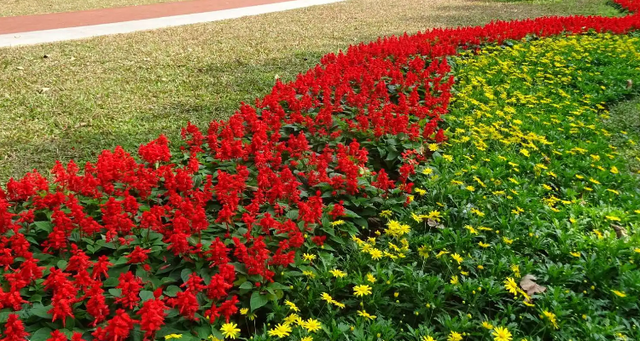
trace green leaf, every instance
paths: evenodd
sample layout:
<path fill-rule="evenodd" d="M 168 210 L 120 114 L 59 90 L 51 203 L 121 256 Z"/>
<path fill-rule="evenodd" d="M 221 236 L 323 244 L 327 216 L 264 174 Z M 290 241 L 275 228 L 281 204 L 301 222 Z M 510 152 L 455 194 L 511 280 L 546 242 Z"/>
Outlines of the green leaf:
<path fill-rule="evenodd" d="M 195 328 L 196 337 L 197 336 L 201 339 L 207 339 L 212 333 L 213 326 L 199 326 Z"/>
<path fill-rule="evenodd" d="M 142 301 L 143 302 L 154 299 L 154 293 L 151 291 L 146 290 L 142 290 L 139 295 Z"/>
<path fill-rule="evenodd" d="M 68 263 L 66 262 L 68 261 L 63 260 L 59 260 L 56 265 L 59 269 L 63 269 L 63 271 L 66 267 Z"/>
<path fill-rule="evenodd" d="M 181 291 L 181 290 L 178 286 L 174 285 L 170 285 L 164 290 L 164 294 L 168 296 L 174 297 L 177 293 Z"/>
<path fill-rule="evenodd" d="M 65 335 L 68 339 L 71 339 L 73 335 L 73 331 L 68 329 L 60 329 L 59 331 Z"/>
<path fill-rule="evenodd" d="M 49 233 L 51 233 L 53 230 L 53 226 L 51 222 L 49 221 L 38 221 L 33 223 L 36 229 L 36 231 L 43 231 Z"/>
<path fill-rule="evenodd" d="M 286 213 L 286 217 L 290 219 L 294 220 L 298 219 L 298 210 L 290 210 Z"/>
<path fill-rule="evenodd" d="M 52 335 L 50 335 L 53 330 L 47 327 L 44 327 L 39 329 L 35 332 L 31 334 L 29 338 L 30 341 L 45 341 Z"/>
<path fill-rule="evenodd" d="M 265 305 L 269 302 L 266 296 L 260 294 L 260 292 L 256 291 L 254 292 L 253 292 L 251 296 L 250 303 L 251 310 L 252 312 Z"/>
<path fill-rule="evenodd" d="M 251 289 L 253 288 L 253 284 L 251 282 L 247 281 L 243 283 L 239 286 L 239 289 Z"/>
<path fill-rule="evenodd" d="M 276 282 L 274 282 L 269 285 L 268 284 L 268 288 L 272 289 L 283 290 L 290 290 L 290 287 L 283 284 Z"/>
<path fill-rule="evenodd" d="M 120 297 L 121 295 L 121 289 L 117 289 L 113 288 L 108 290 L 109 294 L 110 294 L 115 297 Z"/>
<path fill-rule="evenodd" d="M 36 294 L 32 295 L 29 299 L 29 302 L 41 302 L 42 300 L 42 295 Z"/>
<path fill-rule="evenodd" d="M 192 272 L 190 269 L 186 268 L 181 271 L 180 276 L 183 282 L 186 283 L 188 280 Z"/>
<path fill-rule="evenodd" d="M 114 287 L 118 285 L 119 281 L 118 278 L 114 277 L 110 277 L 103 282 L 103 286 L 106 288 L 110 287 Z"/>
<path fill-rule="evenodd" d="M 13 312 L 0 312 L 0 323 L 6 323 L 8 319 L 9 315 Z"/>
<path fill-rule="evenodd" d="M 53 317 L 47 312 L 52 309 L 52 305 L 45 306 L 39 303 L 38 304 L 34 304 L 30 310 L 31 314 L 44 319 L 49 319 L 49 320 Z"/>

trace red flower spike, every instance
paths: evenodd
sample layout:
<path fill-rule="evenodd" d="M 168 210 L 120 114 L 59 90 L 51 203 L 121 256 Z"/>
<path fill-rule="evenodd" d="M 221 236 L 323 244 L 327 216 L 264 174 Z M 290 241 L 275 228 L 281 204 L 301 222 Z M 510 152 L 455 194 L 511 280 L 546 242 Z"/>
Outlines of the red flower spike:
<path fill-rule="evenodd" d="M 4 333 L 5 337 L 0 340 L 1 341 L 24 341 L 29 334 L 25 330 L 24 326 L 22 322 L 16 314 L 10 314 L 4 327 Z"/>

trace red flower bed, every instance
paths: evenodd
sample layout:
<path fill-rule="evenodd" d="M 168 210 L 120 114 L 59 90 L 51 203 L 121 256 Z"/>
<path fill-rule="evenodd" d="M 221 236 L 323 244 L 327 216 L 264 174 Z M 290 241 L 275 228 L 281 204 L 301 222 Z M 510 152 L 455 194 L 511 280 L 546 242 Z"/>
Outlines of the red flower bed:
<path fill-rule="evenodd" d="M 96 163 L 87 163 L 81 171 L 75 163 L 55 165 L 53 184 L 35 171 L 18 180 L 11 180 L 0 193 L 0 312 L 5 313 L 4 341 L 20 340 L 44 326 L 83 331 L 72 336 L 55 331 L 50 336 L 52 340 L 79 339 L 90 334 L 98 341 L 126 340 L 137 327 L 146 339 L 154 337 L 164 326 L 188 328 L 204 338 L 214 322 L 231 320 L 242 304 L 256 310 L 288 288 L 283 283 L 298 251 L 340 244 L 342 236 L 328 222 L 347 216 L 363 227 L 379 209 L 402 205 L 411 189 L 415 161 L 429 156 L 421 146 L 426 142 L 441 142 L 447 138 L 437 125 L 448 106 L 453 78 L 445 58 L 467 48 L 477 48 L 482 44 L 523 38 L 529 35 L 544 36 L 591 31 L 621 33 L 640 28 L 640 16 L 634 14 L 623 18 L 585 17 L 555 17 L 509 22 L 496 22 L 480 27 L 435 30 L 410 36 L 392 37 L 349 48 L 346 53 L 325 55 L 320 64 L 289 84 L 277 83 L 270 94 L 250 105 L 244 104 L 228 121 L 212 122 L 205 133 L 191 124 L 183 129 L 183 154 L 171 156 L 167 140 L 163 136 L 139 148 L 140 162 L 120 148 L 103 151 Z M 624 8 L 638 10 L 638 1 L 617 0 Z"/>

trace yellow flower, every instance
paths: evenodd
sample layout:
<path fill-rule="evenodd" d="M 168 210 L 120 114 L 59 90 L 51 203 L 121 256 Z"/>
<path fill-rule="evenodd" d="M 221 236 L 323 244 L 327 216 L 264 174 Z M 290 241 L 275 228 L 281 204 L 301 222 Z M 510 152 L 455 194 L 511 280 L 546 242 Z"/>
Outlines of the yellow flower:
<path fill-rule="evenodd" d="M 169 334 L 164 337 L 166 341 L 167 340 L 174 339 L 178 339 L 182 338 L 182 334 Z"/>
<path fill-rule="evenodd" d="M 347 273 L 337 269 L 333 269 L 335 270 L 330 270 L 330 272 L 334 277 L 338 278 L 342 278 L 347 276 Z"/>
<path fill-rule="evenodd" d="M 432 143 L 428 145 L 428 149 L 431 151 L 437 151 L 438 149 L 438 145 L 436 143 Z"/>
<path fill-rule="evenodd" d="M 324 292 L 321 295 L 321 299 L 326 301 L 330 303 L 334 300 L 333 299 L 328 293 Z"/>
<path fill-rule="evenodd" d="M 615 221 L 620 221 L 622 220 L 618 217 L 614 216 L 606 216 L 604 217 L 608 220 Z"/>
<path fill-rule="evenodd" d="M 400 224 L 399 222 L 392 220 L 391 220 L 387 223 L 387 227 L 389 227 L 384 231 L 389 235 L 397 237 L 401 236 L 410 232 L 410 226 L 406 224 Z"/>
<path fill-rule="evenodd" d="M 465 225 L 464 228 L 468 230 L 471 234 L 477 235 L 480 233 L 470 225 Z"/>
<path fill-rule="evenodd" d="M 378 249 L 374 248 L 370 250 L 369 253 L 372 258 L 372 259 L 377 260 L 381 259 L 383 256 L 383 252 Z"/>
<path fill-rule="evenodd" d="M 433 337 L 429 336 L 422 336 L 421 341 L 436 341 Z"/>
<path fill-rule="evenodd" d="M 356 285 L 358 286 L 354 286 L 353 291 L 354 291 L 354 295 L 360 297 L 362 296 L 369 295 L 372 293 L 372 289 L 370 286 L 366 285 Z"/>
<path fill-rule="evenodd" d="M 247 308 L 241 308 L 240 310 L 240 314 L 242 315 L 246 315 L 248 313 L 249 309 Z"/>
<path fill-rule="evenodd" d="M 372 320 L 376 318 L 378 316 L 372 315 L 368 313 L 364 310 L 359 310 L 358 313 L 358 315 L 365 318 L 365 319 L 369 319 Z"/>
<path fill-rule="evenodd" d="M 443 154 L 442 157 L 449 162 L 452 162 L 453 160 L 453 156 L 451 155 Z"/>
<path fill-rule="evenodd" d="M 317 257 L 316 255 L 308 254 L 309 253 L 304 253 L 303 255 L 303 259 L 306 261 L 312 261 L 316 259 Z"/>
<path fill-rule="evenodd" d="M 544 312 L 543 310 L 543 316 L 547 318 L 554 328 L 555 329 L 559 329 L 557 322 L 556 315 L 553 313 L 545 310 Z"/>
<path fill-rule="evenodd" d="M 277 324 L 276 327 L 268 331 L 269 336 L 275 336 L 279 338 L 289 336 L 292 330 L 290 326 L 286 324 Z"/>
<path fill-rule="evenodd" d="M 472 192 L 475 191 L 475 187 L 474 186 L 470 186 L 470 185 L 466 187 L 467 190 Z"/>
<path fill-rule="evenodd" d="M 623 298 L 627 296 L 626 293 L 616 290 L 610 290 L 617 296 Z"/>
<path fill-rule="evenodd" d="M 503 237 L 503 241 L 507 244 L 509 245 L 513 243 L 514 240 L 510 239 L 506 237 Z"/>
<path fill-rule="evenodd" d="M 437 222 L 439 222 L 442 216 L 440 211 L 436 210 L 430 212 L 429 213 L 426 217 L 426 218 L 434 220 Z"/>
<path fill-rule="evenodd" d="M 417 223 L 421 223 L 423 221 L 423 217 L 420 215 L 418 215 L 413 212 L 411 214 L 412 219 L 414 219 Z"/>
<path fill-rule="evenodd" d="M 458 276 L 452 276 L 450 282 L 452 285 L 456 285 L 460 283 L 459 282 Z"/>
<path fill-rule="evenodd" d="M 333 227 L 342 225 L 346 222 L 342 220 L 337 220 L 333 222 L 331 222 L 331 226 L 333 226 Z"/>
<path fill-rule="evenodd" d="M 610 173 L 617 174 L 619 173 L 619 170 L 616 168 L 618 167 L 612 166 L 610 170 L 612 172 Z"/>
<path fill-rule="evenodd" d="M 343 309 L 347 306 L 346 305 L 340 302 L 334 300 L 333 302 L 332 300 L 332 304 L 333 304 L 337 307 L 341 309 Z"/>
<path fill-rule="evenodd" d="M 429 257 L 429 253 L 430 249 L 428 246 L 424 245 L 418 248 L 418 254 L 422 257 L 426 259 Z"/>
<path fill-rule="evenodd" d="M 442 256 L 451 253 L 445 250 L 443 250 L 439 252 L 436 256 L 436 258 L 440 258 Z"/>
<path fill-rule="evenodd" d="M 370 283 L 374 283 L 376 282 L 376 278 L 370 273 L 369 272 L 366 276 L 368 282 L 369 281 Z"/>
<path fill-rule="evenodd" d="M 463 339 L 462 335 L 459 333 L 452 331 L 451 332 L 447 338 L 447 341 L 462 341 Z"/>
<path fill-rule="evenodd" d="M 285 303 L 289 308 L 289 309 L 295 311 L 293 312 L 298 312 L 300 311 L 298 307 L 292 302 L 288 300 L 286 300 Z"/>
<path fill-rule="evenodd" d="M 237 328 L 237 324 L 233 323 L 226 323 L 222 325 L 220 330 L 224 337 L 234 339 L 239 335 L 240 329 Z"/>
<path fill-rule="evenodd" d="M 503 327 L 496 327 L 492 333 L 494 337 L 494 341 L 511 341 L 512 339 L 512 335 L 508 330 L 507 328 Z"/>
<path fill-rule="evenodd" d="M 427 191 L 423 189 L 419 188 L 416 188 L 415 191 L 418 195 L 422 196 L 428 193 L 427 192 Z"/>
<path fill-rule="evenodd" d="M 388 218 L 392 216 L 392 211 L 388 210 L 385 210 L 379 213 L 380 217 L 384 218 Z"/>
<path fill-rule="evenodd" d="M 321 324 L 318 320 L 312 319 L 308 319 L 307 321 L 303 321 L 300 325 L 309 332 L 314 332 L 321 329 L 322 325 Z"/>
<path fill-rule="evenodd" d="M 472 207 L 471 212 L 481 217 L 485 216 L 485 214 L 479 210 L 475 208 L 473 208 Z"/>
<path fill-rule="evenodd" d="M 311 278 L 315 278 L 315 273 L 311 272 L 313 271 L 304 270 L 303 272 L 303 276 L 304 275 Z"/>
<path fill-rule="evenodd" d="M 489 330 L 491 330 L 495 327 L 492 324 L 487 321 L 483 321 L 482 323 L 482 327 L 483 327 Z"/>
<path fill-rule="evenodd" d="M 463 262 L 463 259 L 459 254 L 455 253 L 451 255 L 452 258 L 457 261 L 458 265 L 459 264 Z"/>
<path fill-rule="evenodd" d="M 506 290 L 514 295 L 517 295 L 518 291 L 518 287 L 514 279 L 510 277 L 506 277 L 508 278 L 504 281 L 504 285 Z"/>
<path fill-rule="evenodd" d="M 582 255 L 578 252 L 570 252 L 571 255 L 575 257 L 579 257 Z"/>
<path fill-rule="evenodd" d="M 300 341 L 313 341 L 313 340 L 312 336 L 308 336 L 301 338 Z"/>
<path fill-rule="evenodd" d="M 478 244 L 480 247 L 487 248 L 491 245 L 490 244 L 481 242 L 478 243 Z"/>
<path fill-rule="evenodd" d="M 428 167 L 422 170 L 422 174 L 427 175 L 429 175 L 433 173 L 433 169 Z"/>
<path fill-rule="evenodd" d="M 295 322 L 301 321 L 301 317 L 294 313 L 285 318 L 283 321 L 284 324 L 289 325 L 293 324 Z"/>

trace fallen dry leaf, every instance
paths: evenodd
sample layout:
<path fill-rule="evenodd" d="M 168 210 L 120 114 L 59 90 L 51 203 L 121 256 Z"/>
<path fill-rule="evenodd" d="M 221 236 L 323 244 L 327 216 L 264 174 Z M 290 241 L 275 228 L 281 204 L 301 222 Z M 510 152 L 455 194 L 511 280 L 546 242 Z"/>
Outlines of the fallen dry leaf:
<path fill-rule="evenodd" d="M 615 230 L 617 238 L 619 239 L 628 236 L 625 228 L 622 226 L 614 224 L 612 224 L 611 227 Z"/>
<path fill-rule="evenodd" d="M 531 297 L 533 295 L 537 293 L 542 293 L 546 291 L 546 287 L 539 285 L 535 282 L 536 278 L 536 277 L 530 274 L 527 274 L 522 278 L 520 282 L 520 286 L 527 294 L 527 295 Z"/>

